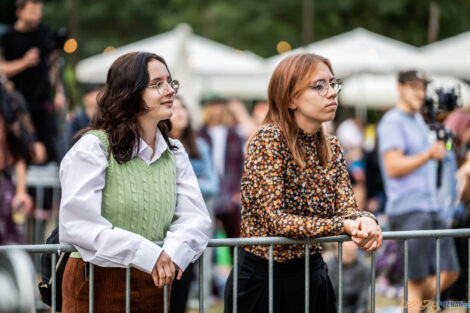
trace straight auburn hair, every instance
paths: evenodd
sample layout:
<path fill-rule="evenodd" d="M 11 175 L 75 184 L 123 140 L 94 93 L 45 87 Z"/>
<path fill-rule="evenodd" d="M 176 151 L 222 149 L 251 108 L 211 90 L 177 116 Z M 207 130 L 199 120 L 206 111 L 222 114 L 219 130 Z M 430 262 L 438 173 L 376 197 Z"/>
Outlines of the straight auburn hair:
<path fill-rule="evenodd" d="M 292 110 L 288 107 L 311 83 L 315 72 L 320 63 L 327 65 L 332 74 L 334 74 L 330 61 L 324 57 L 310 53 L 303 53 L 294 55 L 287 57 L 280 62 L 274 71 L 269 82 L 268 93 L 268 97 L 269 109 L 264 122 L 277 125 L 284 136 L 286 140 L 288 148 L 291 152 L 297 165 L 301 168 L 305 168 L 306 164 L 305 153 L 301 145 L 298 144 L 299 130 Z M 319 161 L 321 165 L 325 167 L 331 159 L 331 154 L 329 142 L 326 131 L 322 126 L 316 135 L 317 139 L 316 141 Z"/>

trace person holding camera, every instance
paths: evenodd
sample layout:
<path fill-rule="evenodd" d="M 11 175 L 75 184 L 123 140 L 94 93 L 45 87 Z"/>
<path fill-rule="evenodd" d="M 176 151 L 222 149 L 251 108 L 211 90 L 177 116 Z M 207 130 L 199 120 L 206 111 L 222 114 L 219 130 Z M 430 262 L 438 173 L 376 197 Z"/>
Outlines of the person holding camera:
<path fill-rule="evenodd" d="M 446 151 L 444 141 L 430 141 L 430 130 L 425 123 L 420 111 L 425 100 L 428 81 L 424 73 L 416 70 L 400 72 L 398 78 L 399 101 L 397 107 L 387 112 L 379 123 L 378 130 L 379 156 L 386 194 L 388 199 L 385 210 L 389 217 L 390 227 L 392 231 L 425 230 L 447 228 L 443 220 L 439 218 L 439 210 L 437 196 L 436 176 L 437 172 L 437 162 L 444 158 Z M 419 301 L 431 299 L 436 295 L 436 280 L 435 239 L 409 239 L 409 266 L 408 300 L 415 300 Z M 459 268 L 454 243 L 451 238 L 441 238 L 440 242 L 441 256 L 440 290 L 444 291 L 458 278 Z M 409 312 L 414 312 L 415 308 L 409 308 Z"/>
<path fill-rule="evenodd" d="M 57 125 L 56 112 L 60 112 L 64 108 L 65 98 L 63 86 L 58 76 L 57 64 L 57 48 L 58 44 L 51 31 L 41 23 L 43 0 L 17 0 L 15 4 L 17 19 L 13 27 L 4 34 L 0 40 L 0 47 L 2 51 L 0 61 L 0 69 L 14 84 L 16 89 L 25 97 L 39 141 L 43 143 L 46 148 L 48 161 L 57 161 Z M 54 89 L 55 98 L 51 100 L 52 89 Z"/>

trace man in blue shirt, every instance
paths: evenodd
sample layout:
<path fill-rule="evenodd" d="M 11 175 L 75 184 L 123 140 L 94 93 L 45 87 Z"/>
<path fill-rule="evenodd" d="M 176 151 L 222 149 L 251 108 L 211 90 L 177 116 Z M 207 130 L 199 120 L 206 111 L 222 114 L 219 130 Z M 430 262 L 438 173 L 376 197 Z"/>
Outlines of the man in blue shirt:
<path fill-rule="evenodd" d="M 423 73 L 413 70 L 400 72 L 398 79 L 398 89 L 400 97 L 397 107 L 386 113 L 379 124 L 378 129 L 379 156 L 384 185 L 387 197 L 386 212 L 389 217 L 391 229 L 397 231 L 435 229 L 447 228 L 445 224 L 439 217 L 439 213 L 436 182 L 437 162 L 443 159 L 446 152 L 444 142 L 433 140 L 432 134 L 419 113 L 426 96 L 426 89 L 428 81 Z M 419 301 L 432 299 L 436 294 L 435 259 L 435 239 L 409 239 L 409 269 L 408 300 L 414 300 Z M 458 277 L 459 268 L 454 244 L 452 238 L 441 238 L 441 292 L 449 287 Z M 419 312 L 418 306 L 409 308 L 409 312 Z"/>

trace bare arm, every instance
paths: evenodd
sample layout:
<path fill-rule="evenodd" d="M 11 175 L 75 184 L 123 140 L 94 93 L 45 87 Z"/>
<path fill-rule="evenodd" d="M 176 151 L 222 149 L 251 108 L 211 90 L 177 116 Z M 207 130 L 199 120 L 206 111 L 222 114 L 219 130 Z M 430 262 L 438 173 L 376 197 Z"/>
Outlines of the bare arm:
<path fill-rule="evenodd" d="M 466 176 L 464 182 L 463 189 L 461 195 L 461 200 L 464 202 L 470 202 L 470 171 Z"/>
<path fill-rule="evenodd" d="M 15 76 L 28 68 L 36 65 L 40 62 L 39 53 L 39 48 L 32 48 L 27 51 L 23 57 L 15 60 L 10 61 L 0 60 L 0 71 L 4 73 L 8 78 Z"/>
<path fill-rule="evenodd" d="M 15 197 L 14 195 L 11 205 L 14 211 L 20 204 L 24 204 L 25 208 L 24 212 L 26 215 L 31 211 L 33 205 L 33 201 L 27 192 L 27 182 L 26 184 L 27 166 L 25 160 L 20 160 L 16 162 L 15 167 L 16 189 Z"/>
<path fill-rule="evenodd" d="M 15 168 L 16 188 L 16 192 L 19 193 L 25 193 L 27 190 L 26 178 L 27 170 L 26 162 L 22 160 L 20 160 L 15 164 Z"/>
<path fill-rule="evenodd" d="M 384 159 L 384 163 L 385 169 L 390 177 L 396 178 L 404 176 L 409 174 L 416 170 L 427 162 L 431 159 L 442 160 L 445 154 L 445 144 L 441 141 L 437 141 L 439 142 L 434 143 L 429 150 L 418 154 L 408 156 L 404 154 L 402 150 L 396 149 L 391 150 L 387 151 L 383 154 Z"/>
<path fill-rule="evenodd" d="M 57 113 L 61 113 L 64 108 L 66 104 L 66 100 L 64 91 L 64 87 L 60 76 L 59 57 L 59 53 L 55 50 L 51 55 L 49 59 L 51 66 L 49 75 L 54 89 L 54 105 Z"/>

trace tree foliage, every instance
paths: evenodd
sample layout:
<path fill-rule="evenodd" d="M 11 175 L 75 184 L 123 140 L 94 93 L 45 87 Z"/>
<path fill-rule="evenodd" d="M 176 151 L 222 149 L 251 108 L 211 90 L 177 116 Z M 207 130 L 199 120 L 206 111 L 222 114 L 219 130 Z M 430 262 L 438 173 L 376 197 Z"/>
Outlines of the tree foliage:
<path fill-rule="evenodd" d="M 282 40 L 289 42 L 293 48 L 301 46 L 302 14 L 302 0 L 287 1 L 283 0 L 256 1 L 250 0 L 169 0 L 165 1 L 149 0 L 45 0 L 44 11 L 44 21 L 54 28 L 70 24 L 74 15 L 78 18 L 78 36 L 79 48 L 76 53 L 82 58 L 101 52 L 108 46 L 118 46 L 170 30 L 180 23 L 185 22 L 191 25 L 195 33 L 239 49 L 252 51 L 264 57 L 276 54 L 276 44 Z M 430 2 L 426 0 L 315 0 L 313 22 L 314 28 L 314 40 L 326 38 L 360 27 L 399 40 L 418 46 L 426 45 Z M 435 0 L 440 10 L 440 39 L 470 30 L 470 0 Z M 12 4 L 3 0 L 0 9 L 4 9 Z M 75 11 L 71 9 L 74 1 L 78 3 L 79 10 Z"/>

